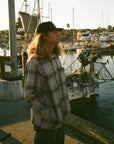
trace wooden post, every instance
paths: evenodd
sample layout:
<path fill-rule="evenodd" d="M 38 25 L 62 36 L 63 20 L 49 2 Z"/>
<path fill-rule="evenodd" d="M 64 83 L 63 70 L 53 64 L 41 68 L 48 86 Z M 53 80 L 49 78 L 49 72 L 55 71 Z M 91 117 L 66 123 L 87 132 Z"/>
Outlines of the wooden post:
<path fill-rule="evenodd" d="M 79 117 L 72 114 L 70 114 L 67 120 L 67 124 L 77 130 L 81 132 L 86 135 L 95 139 L 101 143 L 106 144 L 114 144 L 114 134 L 106 130 L 91 123 Z"/>

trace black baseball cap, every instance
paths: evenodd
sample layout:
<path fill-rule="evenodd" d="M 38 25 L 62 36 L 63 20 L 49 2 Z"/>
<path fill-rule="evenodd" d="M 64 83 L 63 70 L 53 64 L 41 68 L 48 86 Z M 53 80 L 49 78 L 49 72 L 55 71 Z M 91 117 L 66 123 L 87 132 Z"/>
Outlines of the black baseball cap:
<path fill-rule="evenodd" d="M 56 28 L 56 26 L 50 21 L 46 22 L 43 22 L 38 25 L 37 26 L 35 30 L 35 34 L 42 33 L 46 33 L 52 31 L 61 31 L 64 29 L 62 28 Z"/>

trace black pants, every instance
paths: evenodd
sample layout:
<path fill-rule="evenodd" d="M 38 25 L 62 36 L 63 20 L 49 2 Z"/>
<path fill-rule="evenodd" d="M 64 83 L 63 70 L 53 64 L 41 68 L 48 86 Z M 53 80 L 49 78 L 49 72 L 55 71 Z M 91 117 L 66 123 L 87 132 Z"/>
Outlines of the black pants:
<path fill-rule="evenodd" d="M 34 144 L 64 144 L 64 137 L 65 139 L 64 128 L 62 127 L 56 130 L 52 130 L 44 129 L 40 128 L 36 131 L 34 139 Z"/>

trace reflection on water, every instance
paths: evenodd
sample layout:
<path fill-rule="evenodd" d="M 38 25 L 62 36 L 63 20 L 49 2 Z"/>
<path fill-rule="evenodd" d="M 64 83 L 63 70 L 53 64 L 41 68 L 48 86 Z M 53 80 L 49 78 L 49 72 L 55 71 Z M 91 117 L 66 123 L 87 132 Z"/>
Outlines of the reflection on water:
<path fill-rule="evenodd" d="M 71 101 L 72 113 L 82 117 L 85 119 L 91 118 L 89 119 L 92 120 L 96 119 L 97 114 L 96 116 L 98 105 L 96 97 L 93 97 L 88 99 L 86 98 L 85 98 L 74 100 Z"/>
<path fill-rule="evenodd" d="M 72 113 L 81 117 L 89 121 L 94 123 L 95 124 L 104 128 L 114 133 L 114 81 L 109 81 L 111 82 L 104 83 L 99 85 L 98 90 L 99 96 L 94 96 L 88 99 L 84 98 L 79 98 L 77 99 L 78 95 L 77 97 L 78 93 L 75 91 L 74 90 L 74 86 L 71 90 L 71 95 L 74 95 L 74 99 L 70 101 L 72 102 L 71 103 Z M 107 63 L 106 66 L 114 78 L 114 56 L 112 55 L 110 56 L 103 56 L 99 59 L 97 61 L 101 62 L 105 62 Z M 73 58 L 76 58 L 76 53 L 71 53 L 67 58 L 64 67 L 66 68 L 73 60 Z M 79 67 L 79 63 L 77 60 L 72 67 L 71 69 L 74 69 Z M 63 55 L 62 59 L 61 57 L 62 63 L 66 55 Z"/>

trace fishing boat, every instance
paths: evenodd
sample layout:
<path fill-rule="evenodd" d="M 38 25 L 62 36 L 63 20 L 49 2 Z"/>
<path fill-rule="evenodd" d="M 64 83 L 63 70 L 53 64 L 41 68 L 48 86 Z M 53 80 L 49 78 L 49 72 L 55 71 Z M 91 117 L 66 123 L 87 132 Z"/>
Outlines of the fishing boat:
<path fill-rule="evenodd" d="M 86 52 L 93 53 L 106 54 L 111 52 L 114 53 L 114 44 L 113 43 L 107 44 L 103 43 L 102 45 L 102 43 L 97 45 L 91 44 L 93 45 L 89 44 L 89 45 L 82 48 L 83 51 Z"/>
<path fill-rule="evenodd" d="M 110 41 L 114 42 L 114 34 L 112 33 L 113 34 L 109 34 L 108 37 L 110 40 Z"/>
<path fill-rule="evenodd" d="M 66 74 L 66 81 L 68 93 L 71 100 L 73 99 L 86 98 L 90 98 L 99 94 L 98 90 L 99 84 L 100 84 L 114 80 L 113 76 L 111 75 L 106 66 L 106 62 L 102 63 L 103 62 L 97 62 L 98 56 L 96 55 L 90 54 L 88 55 L 84 54 L 82 50 L 78 50 L 77 57 L 65 70 Z M 72 65 L 77 62 L 77 59 L 80 63 L 80 64 L 79 68 L 76 67 L 72 68 Z"/>
<path fill-rule="evenodd" d="M 99 40 L 102 42 L 111 42 L 112 40 L 110 37 L 110 35 L 113 33 L 109 32 L 103 32 L 100 36 Z"/>

